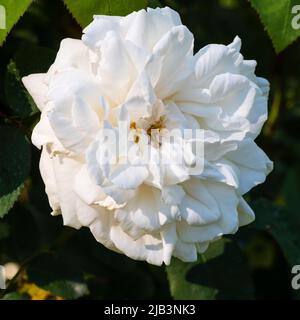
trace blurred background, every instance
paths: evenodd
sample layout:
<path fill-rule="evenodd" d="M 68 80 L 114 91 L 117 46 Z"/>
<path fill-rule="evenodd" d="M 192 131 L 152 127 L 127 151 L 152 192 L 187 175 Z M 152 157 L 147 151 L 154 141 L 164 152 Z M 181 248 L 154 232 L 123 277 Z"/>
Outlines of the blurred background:
<path fill-rule="evenodd" d="M 15 161 L 21 168 L 30 170 L 25 182 L 18 192 L 18 200 L 4 217 L 3 192 L 0 196 L 0 236 L 0 265 L 6 265 L 10 271 L 7 291 L 0 291 L 3 299 L 107 299 L 111 298 L 130 299 L 146 299 L 197 298 L 197 295 L 185 296 L 172 292 L 172 268 L 155 267 L 142 262 L 137 262 L 108 250 L 96 242 L 88 230 L 84 228 L 78 231 L 63 226 L 61 217 L 52 217 L 38 168 L 40 151 L 27 143 L 32 129 L 40 115 L 35 112 L 27 113 L 23 107 L 24 103 L 30 103 L 20 82 L 22 76 L 35 72 L 46 72 L 53 61 L 61 40 L 67 37 L 80 38 L 82 29 L 60 0 L 38 0 L 33 3 L 15 26 L 0 51 L 0 135 L 2 148 L 10 148 L 10 159 L 4 159 L 4 152 L 0 157 L 0 161 Z M 296 41 L 277 55 L 257 13 L 246 0 L 214 0 L 210 1 L 188 0 L 160 0 L 161 7 L 167 5 L 179 12 L 183 22 L 195 35 L 195 51 L 210 43 L 229 44 L 237 34 L 242 40 L 242 53 L 246 59 L 255 59 L 258 63 L 256 74 L 268 79 L 271 84 L 269 104 L 269 118 L 257 142 L 274 162 L 274 169 L 264 184 L 255 188 L 246 197 L 257 214 L 256 222 L 240 229 L 232 238 L 242 255 L 243 267 L 248 274 L 244 277 L 246 292 L 239 288 L 244 282 L 239 282 L 234 272 L 225 284 L 221 276 L 225 269 L 234 268 L 234 261 L 224 253 L 219 264 L 213 260 L 205 268 L 178 266 L 183 273 L 181 281 L 187 287 L 208 287 L 218 291 L 216 298 L 242 299 L 298 299 L 299 293 L 291 288 L 291 266 L 299 263 L 300 251 L 300 221 L 298 200 L 300 195 L 300 42 Z M 14 130 L 26 135 L 27 141 L 22 154 L 14 156 L 14 146 L 7 147 L 5 143 L 12 138 Z M 3 184 L 6 176 L 14 173 L 1 171 Z M 12 134 L 2 129 L 8 125 Z M 22 136 L 16 143 L 22 144 Z"/>

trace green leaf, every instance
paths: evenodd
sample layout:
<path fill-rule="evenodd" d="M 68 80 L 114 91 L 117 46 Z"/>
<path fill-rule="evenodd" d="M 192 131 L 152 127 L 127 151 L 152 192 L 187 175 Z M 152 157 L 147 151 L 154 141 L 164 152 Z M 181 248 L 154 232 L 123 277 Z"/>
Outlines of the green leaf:
<path fill-rule="evenodd" d="M 46 47 L 38 46 L 30 43 L 22 43 L 19 47 L 16 53 L 13 58 L 16 64 L 16 66 L 19 71 L 21 77 L 26 76 L 33 73 L 46 73 L 54 61 L 57 53 L 55 50 Z"/>
<path fill-rule="evenodd" d="M 0 129 L 0 201 L 0 217 L 7 213 L 17 199 L 20 193 L 22 188 L 21 186 L 28 176 L 30 168 L 30 147 L 26 138 L 19 129 L 13 127 L 1 126 Z"/>
<path fill-rule="evenodd" d="M 81 272 L 73 262 L 74 261 L 67 261 L 62 257 L 57 257 L 51 254 L 42 254 L 33 260 L 27 270 L 29 281 L 33 282 L 42 288 L 57 296 L 60 296 L 66 299 L 76 299 L 88 294 L 88 289 Z"/>
<path fill-rule="evenodd" d="M 9 234 L 10 229 L 7 223 L 5 223 L 2 221 L 0 221 L 0 240 L 7 238 Z"/>
<path fill-rule="evenodd" d="M 193 263 L 186 263 L 177 259 L 173 259 L 171 265 L 166 268 L 170 285 L 171 294 L 176 299 L 198 299 L 202 300 L 223 299 L 249 299 L 253 298 L 253 285 L 243 256 L 238 246 L 234 243 L 226 239 L 223 239 L 211 244 L 209 248 L 204 254 L 200 255 L 197 262 Z"/>
<path fill-rule="evenodd" d="M 300 239 L 298 235 L 293 232 L 289 224 L 289 217 L 286 211 L 284 211 L 280 208 L 277 207 L 268 201 L 264 199 L 260 199 L 252 203 L 252 207 L 256 215 L 256 219 L 252 227 L 256 228 L 256 229 L 265 231 L 272 235 L 272 236 L 277 242 L 281 248 L 285 257 L 290 265 L 300 264 Z"/>
<path fill-rule="evenodd" d="M 84 27 L 88 25 L 92 20 L 94 15 L 111 15 L 124 16 L 130 13 L 147 7 L 147 0 L 84 0 L 86 1 L 78 0 L 64 0 L 65 3 L 68 9 L 81 26 Z"/>
<path fill-rule="evenodd" d="M 6 75 L 5 84 L 5 88 L 6 100 L 10 107 L 16 114 L 22 118 L 25 118 L 34 114 L 39 111 L 33 100 L 23 85 L 21 79 L 19 70 L 18 70 L 15 62 L 11 61 L 8 66 Z"/>
<path fill-rule="evenodd" d="M 5 126 L 1 126 L 0 131 L 0 196 L 6 195 L 12 192 L 18 188 L 25 180 L 29 174 L 30 164 L 30 147 L 28 142 L 26 138 L 20 130 L 16 128 L 12 127 Z"/>
<path fill-rule="evenodd" d="M 1 299 L 4 300 L 30 300 L 28 299 L 30 298 L 25 295 L 21 294 L 17 292 L 13 292 L 5 294 L 3 298 Z"/>
<path fill-rule="evenodd" d="M 32 2 L 32 0 L 2 0 L 0 4 L 4 10 L 2 8 L 2 10 L 0 14 L 0 19 L 2 23 L 3 21 L 3 15 L 2 17 L 1 13 L 4 13 L 5 26 L 5 29 L 0 28 L 0 46 L 2 45 L 6 38 L 8 34 L 20 18 L 25 12 L 29 6 Z"/>
<path fill-rule="evenodd" d="M 292 7 L 300 4 L 298 0 L 249 0 L 258 13 L 271 39 L 275 49 L 277 53 L 283 50 L 300 36 L 300 29 L 296 30 L 292 28 L 292 21 L 295 15 L 292 12 Z"/>
<path fill-rule="evenodd" d="M 20 46 L 7 67 L 5 82 L 5 91 L 7 103 L 14 112 L 17 115 L 26 121 L 22 123 L 28 128 L 34 123 L 31 122 L 36 120 L 36 116 L 39 111 L 31 96 L 29 94 L 22 83 L 21 78 L 33 73 L 46 73 L 56 57 L 56 53 L 54 50 L 44 47 L 38 46 L 33 44 L 23 43 Z"/>
<path fill-rule="evenodd" d="M 12 192 L 7 194 L 0 197 L 0 218 L 1 218 L 12 208 L 14 204 L 17 200 L 21 193 L 23 188 L 23 183 L 22 185 Z M 0 233 L 0 237 L 1 239 L 1 235 Z"/>
<path fill-rule="evenodd" d="M 152 8 L 163 7 L 159 0 L 148 0 L 148 7 Z"/>

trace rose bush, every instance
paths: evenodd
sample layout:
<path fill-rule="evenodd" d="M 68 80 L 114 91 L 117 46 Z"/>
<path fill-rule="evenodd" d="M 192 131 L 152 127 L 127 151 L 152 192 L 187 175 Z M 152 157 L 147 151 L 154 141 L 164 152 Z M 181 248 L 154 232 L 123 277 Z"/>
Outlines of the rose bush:
<path fill-rule="evenodd" d="M 241 41 L 237 36 L 229 46 L 214 44 L 209 45 L 193 54 L 193 35 L 181 22 L 179 15 L 168 7 L 162 9 L 150 9 L 134 12 L 126 17 L 104 16 L 95 16 L 93 22 L 85 29 L 81 40 L 63 39 L 54 63 L 46 74 L 33 74 L 23 78 L 23 83 L 41 111 L 41 117 L 32 134 L 32 141 L 38 148 L 42 148 L 40 170 L 54 215 L 62 213 L 64 224 L 77 228 L 84 226 L 89 227 L 96 240 L 111 249 L 138 260 L 143 260 L 156 265 L 169 264 L 173 255 L 184 261 L 196 261 L 198 252 L 204 252 L 210 243 L 223 235 L 235 233 L 239 227 L 253 221 L 254 213 L 242 196 L 256 185 L 263 182 L 272 168 L 272 163 L 254 141 L 267 118 L 267 107 L 269 87 L 268 81 L 255 75 L 256 61 L 244 59 L 240 52 Z M 173 142 L 163 139 L 173 128 L 199 130 L 203 131 L 203 170 L 197 171 L 190 170 L 190 164 L 195 163 L 194 141 L 176 136 Z M 105 158 L 112 147 L 112 141 L 105 139 L 104 130 L 109 129 L 114 132 L 118 140 L 124 137 L 135 151 L 134 162 L 124 163 L 121 153 L 113 163 Z M 165 159 L 167 164 L 156 161 L 142 161 L 146 149 L 150 150 L 155 159 Z M 175 158 L 181 154 L 184 160 L 179 164 Z M 119 125 L 124 120 L 127 125 L 126 130 Z"/>

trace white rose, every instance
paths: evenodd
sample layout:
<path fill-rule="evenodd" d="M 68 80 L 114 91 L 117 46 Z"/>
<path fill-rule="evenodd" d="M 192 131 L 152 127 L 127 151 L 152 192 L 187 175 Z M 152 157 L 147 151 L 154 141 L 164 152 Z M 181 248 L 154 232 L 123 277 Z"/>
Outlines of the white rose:
<path fill-rule="evenodd" d="M 37 147 L 42 149 L 40 168 L 53 214 L 62 213 L 64 224 L 77 228 L 84 226 L 89 227 L 97 241 L 111 249 L 125 254 L 133 259 L 144 260 L 155 265 L 169 264 L 172 255 L 184 261 L 196 261 L 198 252 L 204 252 L 210 243 L 225 234 L 235 233 L 239 226 L 252 222 L 255 215 L 242 196 L 256 185 L 263 182 L 272 168 L 272 163 L 254 141 L 267 118 L 268 81 L 254 75 L 256 61 L 244 60 L 240 52 L 241 41 L 237 36 L 229 46 L 213 44 L 202 48 L 197 54 L 193 55 L 193 35 L 181 22 L 179 15 L 169 8 L 140 10 L 125 17 L 95 16 L 93 21 L 84 31 L 82 40 L 67 39 L 63 40 L 54 63 L 46 74 L 34 74 L 22 79 L 41 111 L 41 119 L 33 131 L 32 140 Z M 203 169 L 194 171 L 190 167 L 199 157 L 194 150 L 194 141 L 177 136 L 169 141 L 163 139 L 169 130 L 178 128 L 180 133 L 186 129 L 202 129 L 203 135 L 201 142 L 204 146 Z M 119 154 L 113 163 L 105 157 L 113 147 L 112 141 L 105 139 L 104 131 L 110 129 L 119 141 L 124 138 L 134 152 L 133 161 L 123 163 L 123 153 Z M 166 160 L 167 165 L 156 161 L 142 161 L 147 149 L 155 159 Z M 128 122 L 127 131 L 119 124 L 124 121 Z M 183 161 L 179 164 L 176 157 L 182 157 Z M 155 134 L 149 134 L 150 129 L 156 129 Z"/>

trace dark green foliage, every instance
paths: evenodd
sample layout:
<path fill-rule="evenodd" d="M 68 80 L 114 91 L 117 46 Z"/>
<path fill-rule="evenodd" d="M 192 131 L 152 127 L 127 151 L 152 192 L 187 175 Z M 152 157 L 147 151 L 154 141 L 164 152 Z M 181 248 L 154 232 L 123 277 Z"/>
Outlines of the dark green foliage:
<path fill-rule="evenodd" d="M 147 5 L 147 0 L 135 0 L 131 1 L 125 0 L 100 0 L 102 1 L 88 0 L 83 1 L 77 0 L 64 0 L 65 4 L 70 12 L 82 27 L 87 26 L 92 20 L 94 15 L 98 14 L 101 15 L 112 15 L 123 16 L 135 11 L 145 8 Z"/>
<path fill-rule="evenodd" d="M 241 299 L 290 298 L 299 299 L 299 293 L 291 288 L 291 266 L 300 263 L 300 222 L 299 207 L 300 185 L 300 61 L 299 31 L 290 29 L 291 9 L 296 0 L 217 0 L 209 1 L 189 0 L 82 1 L 76 0 L 36 0 L 29 7 L 30 1 L 14 7 L 14 14 L 9 16 L 9 28 L 5 31 L 0 30 L 0 44 L 8 37 L 0 49 L 0 265 L 15 262 L 21 266 L 20 273 L 9 283 L 6 291 L 1 291 L 2 298 L 8 300 L 33 298 L 23 290 L 24 284 L 34 285 L 49 292 L 50 296 L 68 299 Z M 257 74 L 268 79 L 271 84 L 269 108 L 269 118 L 257 142 L 276 164 L 274 170 L 265 183 L 249 192 L 247 199 L 255 211 L 257 218 L 251 225 L 241 228 L 236 234 L 211 244 L 207 252 L 201 255 L 196 263 L 184 263 L 174 258 L 168 267 L 155 267 L 143 262 L 137 262 L 107 249 L 95 241 L 88 229 L 83 228 L 79 231 L 64 227 L 60 216 L 52 217 L 50 209 L 38 168 L 40 152 L 29 144 L 32 129 L 39 117 L 39 112 L 23 85 L 20 78 L 32 73 L 46 72 L 54 60 L 61 38 L 81 38 L 81 28 L 90 22 L 93 14 L 118 14 L 123 15 L 147 6 L 153 7 L 169 5 L 179 12 L 183 21 L 195 35 L 195 50 L 209 43 L 229 44 L 237 34 L 243 39 L 242 53 L 246 59 L 258 60 Z M 6 0 L 11 3 L 20 1 Z"/>
<path fill-rule="evenodd" d="M 174 258 L 171 265 L 166 268 L 170 284 L 170 289 L 173 297 L 177 299 L 202 299 L 206 300 L 217 299 L 252 299 L 254 296 L 254 290 L 253 285 L 245 259 L 239 247 L 232 241 L 225 239 L 221 239 L 210 245 L 209 249 L 203 254 L 199 255 L 198 262 L 188 264 Z"/>
<path fill-rule="evenodd" d="M 292 20 L 295 15 L 292 11 L 293 7 L 300 4 L 297 0 L 263 0 L 265 1 L 257 0 L 249 0 L 253 6 L 257 11 L 266 30 L 270 36 L 277 53 L 283 50 L 300 36 L 300 29 L 294 29 L 292 26 Z M 299 11 L 295 12 L 298 13 Z"/>
<path fill-rule="evenodd" d="M 17 199 L 21 192 L 23 183 L 28 176 L 30 167 L 30 149 L 29 142 L 21 131 L 21 130 L 13 127 L 5 126 L 0 126 L 0 147 L 1 151 L 0 156 L 0 218 L 4 216 L 12 207 L 14 203 Z"/>

